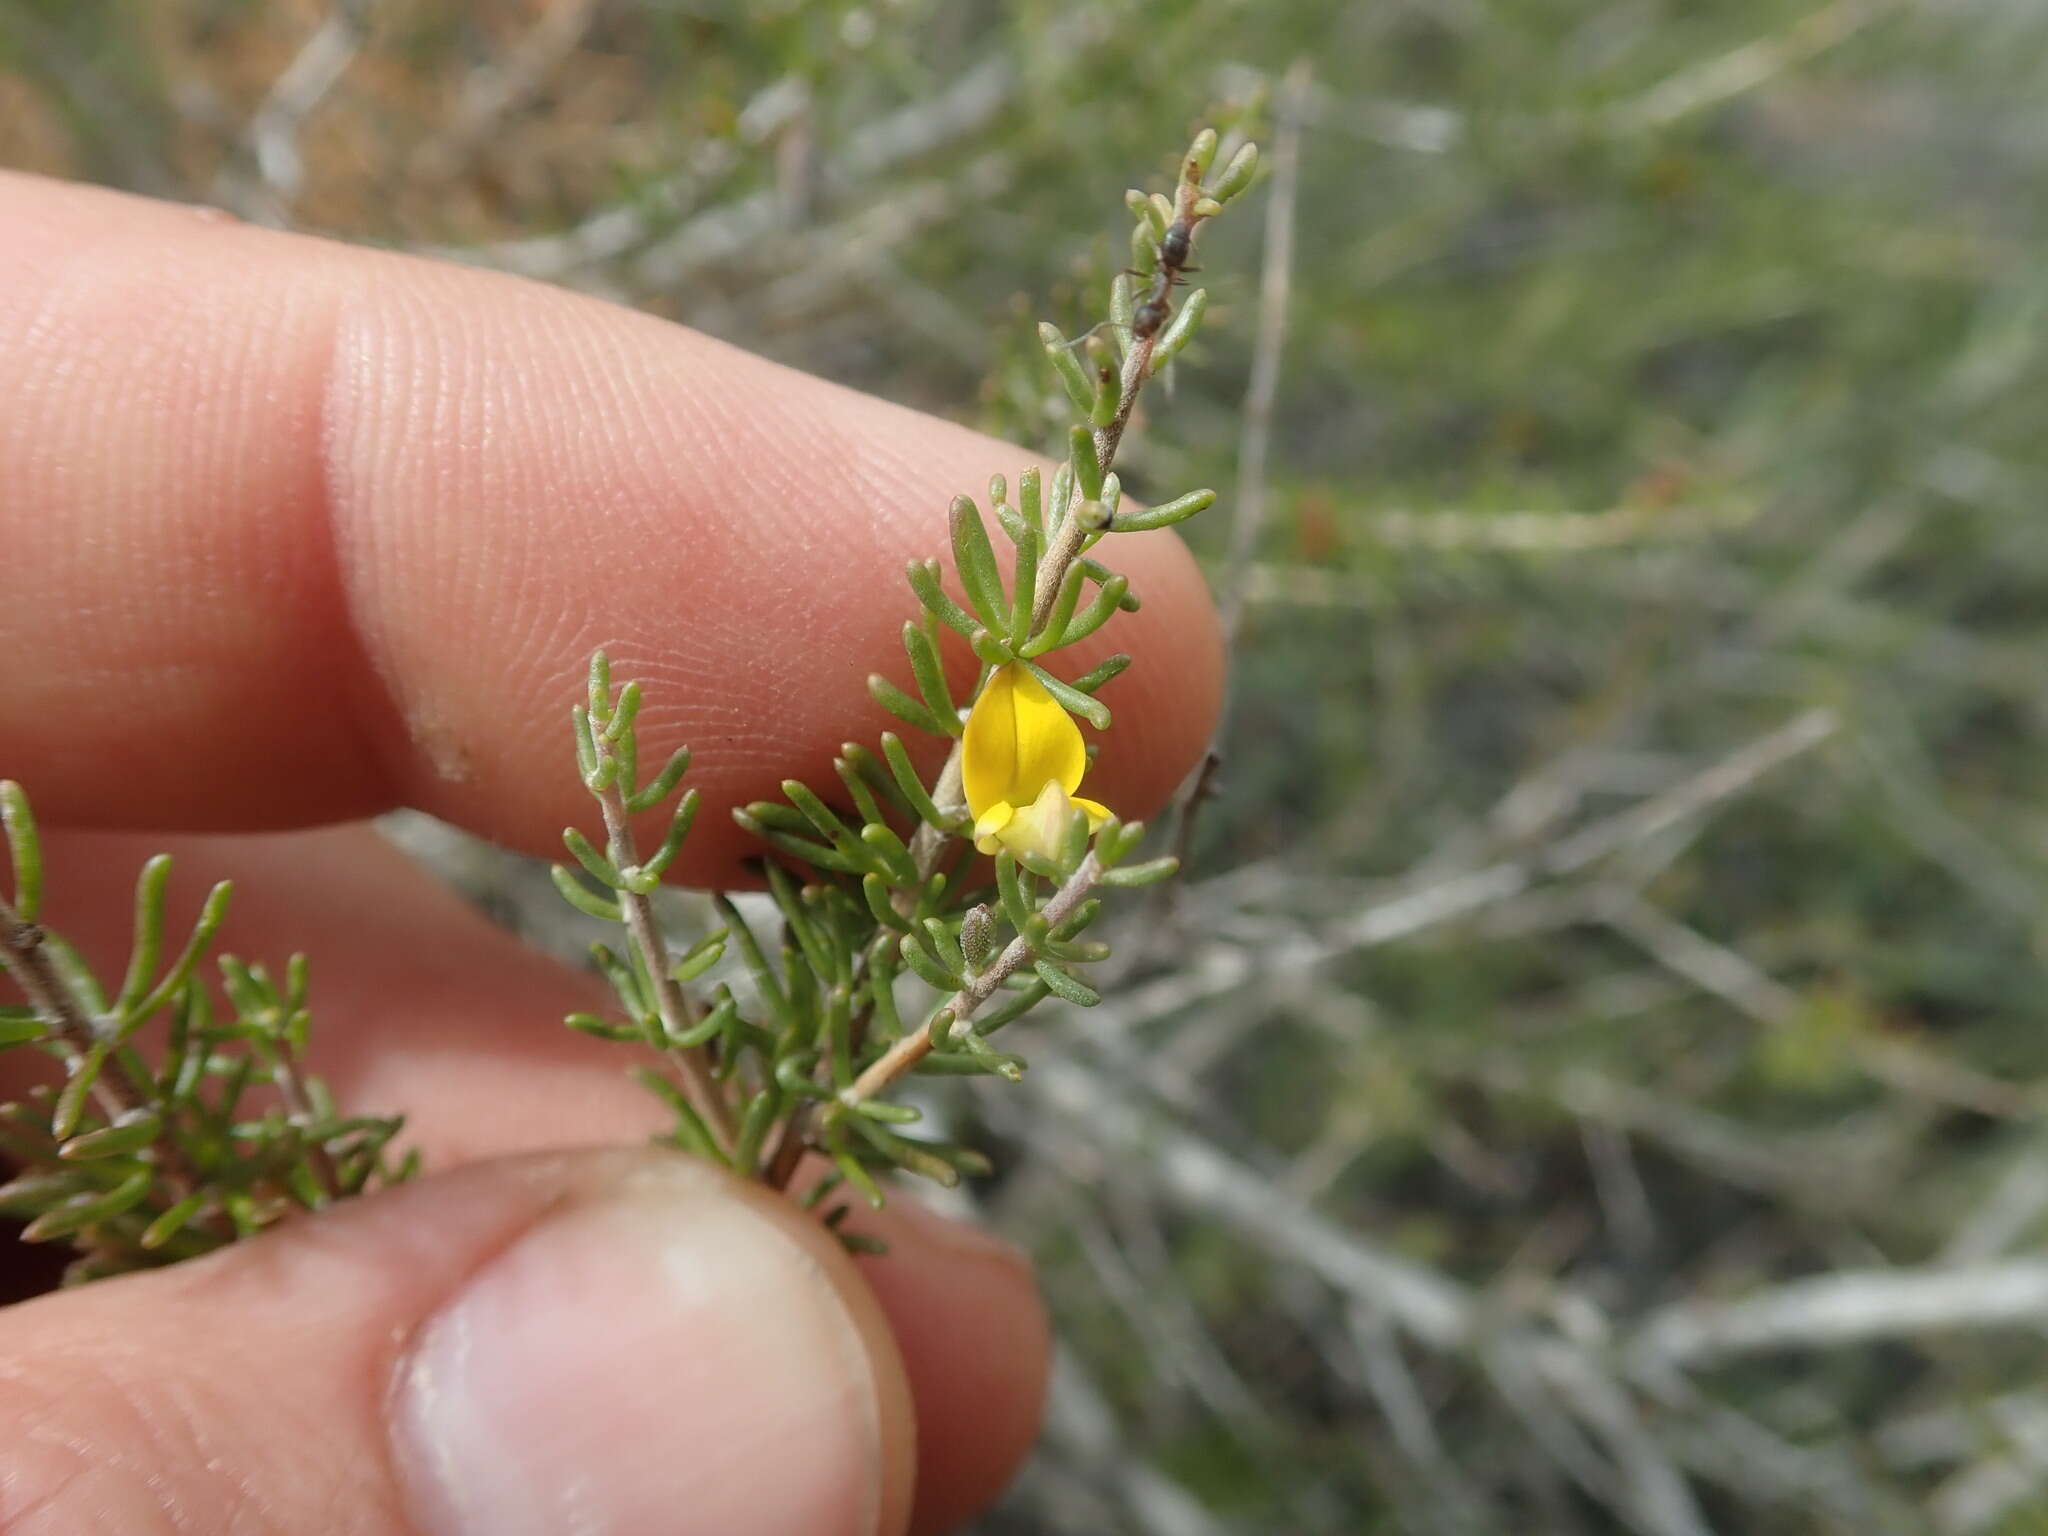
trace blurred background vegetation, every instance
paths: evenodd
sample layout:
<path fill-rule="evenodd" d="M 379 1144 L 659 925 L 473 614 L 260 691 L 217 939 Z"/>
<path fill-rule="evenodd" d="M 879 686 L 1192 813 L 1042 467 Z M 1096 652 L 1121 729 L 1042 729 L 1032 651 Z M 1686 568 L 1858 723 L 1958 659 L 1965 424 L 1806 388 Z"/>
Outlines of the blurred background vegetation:
<path fill-rule="evenodd" d="M 939 1095 L 1004 1170 L 974 1201 L 1042 1260 L 1064 1345 L 1044 1451 L 987 1532 L 2018 1532 L 2048 1529 L 2048 1157 L 2044 955 L 2048 440 L 2048 8 L 2023 0 L 1102 0 L 1089 6 L 652 0 L 0 0 L 0 163 L 227 206 L 247 218 L 519 271 L 637 304 L 799 366 L 1034 443 L 1059 416 L 1030 322 L 1087 323 L 1123 256 L 1125 185 L 1166 186 L 1173 151 L 1200 122 L 1298 144 L 1298 158 L 1201 250 L 1211 321 L 1125 453 L 1134 491 L 1226 490 L 1194 535 L 1242 629 L 1219 791 L 1198 817 L 1186 887 L 1124 929 L 1125 977 L 1098 1013 L 1057 1024 L 1024 1088 Z M 409 822 L 395 828 L 514 920 L 556 923 L 514 863 Z M 1274 382 L 1270 412 L 1246 398 L 1261 354 Z M 1290 285 L 1270 259 L 1283 224 L 1294 236 Z"/>

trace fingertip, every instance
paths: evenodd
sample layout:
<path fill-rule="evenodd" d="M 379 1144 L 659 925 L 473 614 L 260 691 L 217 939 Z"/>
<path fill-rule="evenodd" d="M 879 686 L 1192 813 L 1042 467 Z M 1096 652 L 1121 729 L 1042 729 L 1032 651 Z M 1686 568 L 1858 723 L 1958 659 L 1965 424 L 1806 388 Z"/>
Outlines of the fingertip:
<path fill-rule="evenodd" d="M 862 1260 L 861 1271 L 892 1326 L 917 1412 L 917 1499 L 911 1531 L 922 1536 L 953 1530 L 995 1501 L 1028 1455 L 1040 1431 L 1050 1363 L 1051 1327 L 1027 1257 L 994 1237 L 941 1216 L 899 1195 L 879 1225 L 892 1245 L 889 1255 Z"/>
<path fill-rule="evenodd" d="M 910 1395 L 888 1320 L 835 1238 L 779 1197 L 687 1158 L 653 1155 L 628 1166 L 593 1196 L 559 1207 L 488 1262 L 417 1334 L 398 1377 L 394 1400 L 395 1444 L 411 1514 L 430 1536 L 541 1536 L 575 1527 L 633 1532 L 669 1529 L 685 1509 L 690 1527 L 741 1536 L 904 1532 L 914 1494 L 914 1425 Z"/>

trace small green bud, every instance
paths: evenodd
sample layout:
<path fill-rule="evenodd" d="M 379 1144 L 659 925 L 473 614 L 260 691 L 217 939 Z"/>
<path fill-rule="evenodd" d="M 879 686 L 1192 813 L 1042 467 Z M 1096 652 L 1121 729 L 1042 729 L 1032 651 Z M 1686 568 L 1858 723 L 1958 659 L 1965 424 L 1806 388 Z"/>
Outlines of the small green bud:
<path fill-rule="evenodd" d="M 962 950 L 970 969 L 977 974 L 985 970 L 994 952 L 997 924 L 994 914 L 990 907 L 985 904 L 972 908 L 964 917 L 959 937 Z"/>

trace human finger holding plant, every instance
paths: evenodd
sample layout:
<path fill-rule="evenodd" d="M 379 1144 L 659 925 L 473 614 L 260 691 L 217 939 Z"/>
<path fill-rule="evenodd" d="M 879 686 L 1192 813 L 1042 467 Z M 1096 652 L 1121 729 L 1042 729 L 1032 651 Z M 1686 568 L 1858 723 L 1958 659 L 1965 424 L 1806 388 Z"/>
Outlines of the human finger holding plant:
<path fill-rule="evenodd" d="M 1201 581 L 1178 542 L 1118 508 L 1111 464 L 1136 391 L 1096 375 L 1069 463 L 990 509 L 1014 544 L 990 614 L 953 522 L 955 638 L 907 565 L 947 536 L 933 512 L 1017 453 L 640 316 L 513 281 L 196 219 L 189 211 L 26 178 L 0 181 L 0 773 L 33 795 L 41 892 L 14 883 L 4 949 L 25 989 L 7 1002 L 8 1148 L 49 1154 L 22 1215 L 90 1211 L 70 1233 L 89 1257 L 218 1251 L 25 1301 L 1 1313 L 0 1526 L 12 1531 L 850 1532 L 948 1529 L 997 1492 L 1034 1435 L 1046 1361 L 1043 1314 L 1017 1256 L 901 1202 L 838 1222 L 889 1251 L 859 1258 L 778 1188 L 848 1191 L 933 1157 L 880 1093 L 929 1056 L 994 1067 L 986 1021 L 1021 996 L 1086 994 L 1082 909 L 1111 875 L 1144 866 L 1127 833 L 1200 753 L 1213 722 L 1221 666 Z M 622 922 L 613 992 L 512 943 L 359 827 L 300 832 L 407 804 L 531 852 L 585 826 L 584 897 Z M 650 879 L 757 884 L 766 852 L 784 922 L 683 990 L 688 950 L 628 922 Z M 214 875 L 235 877 L 217 948 L 273 962 L 214 977 L 178 947 Z M 551 1014 L 599 1020 L 643 1043 L 669 1096 L 648 1096 Z M 683 745 L 705 812 L 647 876 L 674 825 L 659 768 Z M 364 1111 L 400 1110 L 426 1173 L 362 1200 L 397 1167 Z M 871 672 L 938 728 L 883 741 Z M 624 1143 L 680 1139 L 678 1103 L 703 1127 L 706 1157 Z M 134 870 L 168 843 L 177 862 L 137 907 Z M 596 688 L 582 663 L 600 647 L 637 696 Z M 1117 716 L 1091 766 L 1073 715 Z M 244 1121 L 221 1107 L 233 1072 L 259 1080 Z M 1135 661 L 1100 701 L 1085 687 L 1114 651 Z M 572 775 L 562 723 L 579 700 L 585 758 Z M 762 828 L 836 856 L 800 862 Z M 131 947 L 138 910 L 161 944 Z M 1085 552 L 1109 535 L 1114 572 Z"/>

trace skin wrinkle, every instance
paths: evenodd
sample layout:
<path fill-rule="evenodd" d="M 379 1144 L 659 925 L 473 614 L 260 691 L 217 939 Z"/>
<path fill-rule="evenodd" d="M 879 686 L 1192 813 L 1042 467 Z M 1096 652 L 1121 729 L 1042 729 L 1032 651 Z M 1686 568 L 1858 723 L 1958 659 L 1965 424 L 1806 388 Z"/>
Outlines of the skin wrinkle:
<path fill-rule="evenodd" d="M 325 554 L 326 586 L 339 617 L 338 644 L 345 657 L 341 666 L 343 713 L 380 800 L 395 801 L 404 768 L 390 745 L 399 727 L 396 701 L 376 670 L 366 645 L 352 584 L 342 516 L 342 476 L 335 402 L 349 342 L 352 298 L 346 294 L 335 301 L 327 316 L 314 418 L 314 445 L 306 475 L 308 496 L 319 522 Z"/>
<path fill-rule="evenodd" d="M 440 349 L 430 305 L 403 286 L 352 295 L 341 316 L 327 396 L 329 498 L 337 569 L 349 616 L 348 629 L 379 701 L 378 756 L 395 787 L 394 799 L 418 800 L 433 793 L 419 771 L 421 757 L 442 785 L 461 787 L 473 774 L 472 760 L 447 712 L 431 697 L 417 697 L 380 634 L 380 611 L 363 590 L 380 566 L 401 573 L 414 563 L 451 571 L 454 587 L 470 586 L 479 596 L 490 592 L 487 577 L 462 561 L 434 560 L 450 520 L 437 508 L 460 503 L 452 487 L 443 485 L 408 539 L 386 539 L 367 487 L 381 479 L 375 468 L 365 475 L 363 463 L 385 469 L 409 456 L 404 414 L 365 408 L 364 398 L 374 392 L 388 332 L 404 327 L 428 356 L 417 370 L 424 397 L 422 447 L 451 434 L 464 437 L 473 425 L 464 419 L 465 403 L 491 381 L 465 377 L 453 368 L 432 366 Z M 471 665 L 503 656 L 494 642 L 469 651 Z M 518 498 L 500 498 L 495 505 L 516 510 Z M 492 554 L 490 541 L 481 541 L 484 555 Z"/>
<path fill-rule="evenodd" d="M 241 350 L 204 324 L 204 280 L 188 301 L 177 276 L 194 266 L 189 253 L 168 251 L 164 270 L 139 279 L 120 240 L 99 239 L 40 287 L 36 339 L 17 348 L 28 387 L 33 442 L 0 444 L 0 453 L 22 457 L 28 496 L 40 480 L 75 510 L 71 521 L 43 520 L 73 544 L 54 559 L 69 601 L 57 615 L 42 614 L 44 638 L 71 647 L 87 680 L 163 711 L 176 708 L 237 719 L 236 735 L 252 736 L 260 709 L 214 660 L 244 642 L 235 613 L 252 603 L 273 616 L 293 597 L 293 636 L 279 637 L 273 617 L 258 624 L 266 647 L 309 658 L 317 653 L 295 640 L 318 626 L 317 551 L 297 537 L 303 497 L 265 497 L 276 511 L 246 539 L 219 540 L 205 519 L 180 514 L 180 488 L 221 479 L 249 489 L 290 482 L 296 444 L 285 442 L 309 415 L 291 409 L 288 391 L 305 375 L 287 368 L 259 378 L 233 378 L 256 343 Z M 156 769 L 146 716 L 111 740 L 94 712 L 86 711 L 72 754 Z M 79 405 L 89 395 L 94 436 L 101 421 L 123 422 L 123 451 L 87 456 L 67 451 L 80 439 Z M 157 502 L 166 487 L 172 512 L 136 539 L 111 510 Z M 256 283 L 246 289 L 265 312 L 302 315 L 305 307 Z M 324 668 L 306 666 L 301 686 L 319 689 Z M 114 317 L 148 313 L 152 324 L 129 326 Z M 68 693 L 80 680 L 60 677 L 55 684 Z M 269 434 L 249 430 L 261 412 Z M 170 428 L 198 416 L 199 430 Z M 53 419 L 35 419 L 39 401 Z M 263 330 L 281 331 L 266 315 Z M 229 456 L 240 443 L 247 458 Z"/>
<path fill-rule="evenodd" d="M 225 1506 L 212 1503 L 205 1524 L 190 1519 L 188 1503 L 162 1474 L 165 1467 L 232 1468 L 232 1462 L 215 1454 L 206 1399 L 193 1380 L 176 1378 L 148 1385 L 102 1370 L 88 1354 L 78 1350 L 61 1363 L 43 1359 L 44 1373 L 61 1376 L 64 1391 L 54 1398 L 42 1393 L 41 1383 L 12 1377 L 9 1384 L 31 1393 L 31 1405 L 7 1404 L 10 1453 L 0 1468 L 0 1529 L 17 1536 L 48 1530 L 55 1536 L 69 1536 L 80 1507 L 123 1512 L 122 1532 L 146 1536 L 146 1529 L 188 1536 L 246 1529 L 280 1530 L 277 1526 L 248 1527 L 243 1520 L 256 1502 L 245 1479 L 229 1471 L 215 1484 L 235 1489 Z M 63 1465 L 53 1469 L 35 1463 L 26 1471 L 32 1490 L 27 1502 L 16 1502 L 24 1474 L 19 1448 L 32 1446 L 59 1453 Z M 66 1403 L 82 1397 L 92 1402 L 94 1413 L 90 1428 L 71 1428 Z M 65 1523 L 46 1527 L 37 1522 L 47 1512 Z M 132 1522 L 146 1511 L 153 1524 L 145 1529 Z"/>

